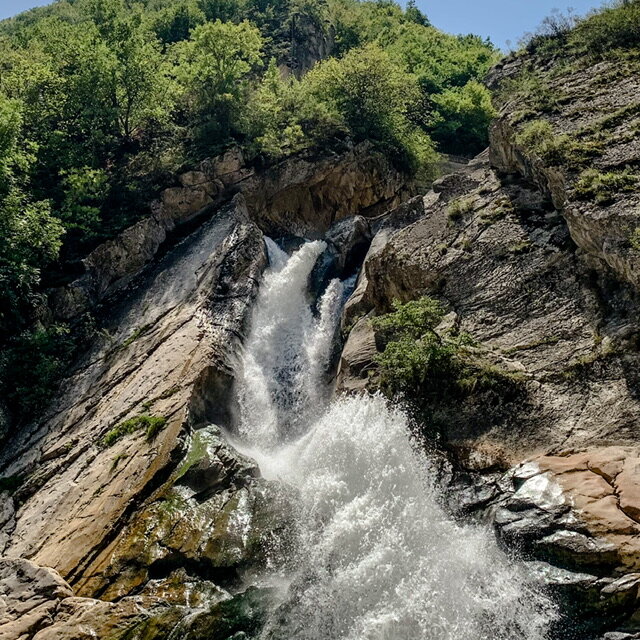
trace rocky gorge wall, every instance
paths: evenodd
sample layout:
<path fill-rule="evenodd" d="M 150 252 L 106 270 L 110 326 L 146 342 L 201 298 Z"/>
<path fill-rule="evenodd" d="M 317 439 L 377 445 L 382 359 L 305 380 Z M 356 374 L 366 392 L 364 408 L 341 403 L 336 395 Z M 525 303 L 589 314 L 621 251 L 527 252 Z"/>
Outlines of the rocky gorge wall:
<path fill-rule="evenodd" d="M 244 591 L 241 573 L 261 567 L 287 517 L 282 489 L 261 479 L 256 464 L 231 450 L 218 430 L 234 424 L 233 377 L 250 310 L 267 259 L 263 233 L 293 232 L 321 237 L 335 221 L 358 212 L 372 214 L 406 197 L 411 188 L 377 151 L 364 145 L 332 157 L 295 156 L 266 172 L 247 167 L 238 151 L 231 151 L 179 176 L 179 186 L 166 189 L 151 207 L 151 215 L 96 249 L 84 261 L 81 277 L 50 294 L 51 316 L 72 321 L 91 311 L 100 327 L 88 351 L 76 362 L 47 412 L 10 442 L 0 454 L 0 473 L 8 489 L 0 491 L 0 638 L 85 638 L 88 632 L 99 638 L 129 637 L 166 637 L 186 616 L 193 637 L 209 637 L 218 628 L 225 639 L 236 624 L 249 624 L 262 595 Z M 342 232 L 332 240 L 333 255 L 345 263 L 350 237 Z M 198 622 L 191 609 L 204 601 L 213 603 Z"/>
<path fill-rule="evenodd" d="M 377 390 L 377 355 L 383 346 L 369 319 L 391 310 L 393 302 L 432 296 L 448 306 L 440 332 L 452 329 L 472 335 L 477 356 L 511 381 L 504 387 L 474 390 L 461 398 L 440 398 L 431 408 L 438 425 L 422 425 L 444 454 L 443 475 L 450 510 L 460 519 L 489 521 L 507 550 L 516 550 L 544 586 L 561 600 L 564 614 L 553 637 L 616 640 L 638 637 L 640 502 L 637 253 L 629 239 L 639 224 L 637 189 L 614 193 L 608 202 L 585 199 L 575 191 L 582 173 L 569 162 L 553 163 L 518 141 L 523 125 L 541 115 L 516 97 L 505 104 L 492 129 L 490 150 L 420 195 L 368 145 L 332 157 L 296 156 L 264 172 L 250 168 L 235 150 L 186 173 L 153 204 L 151 215 L 86 257 L 82 276 L 50 294 L 52 315 L 70 320 L 91 309 L 100 315 L 102 335 L 73 368 L 48 412 L 0 454 L 0 476 L 15 479 L 17 488 L 0 494 L 0 639 L 84 638 L 86 628 L 98 638 L 164 638 L 177 628 L 184 638 L 228 638 L 260 624 L 262 590 L 244 587 L 244 577 L 266 564 L 265 550 L 287 533 L 288 496 L 281 486 L 260 478 L 256 464 L 233 450 L 213 425 L 234 428 L 233 372 L 266 258 L 262 234 L 328 239 L 330 264 L 321 264 L 311 277 L 321 280 L 333 272 L 353 272 L 364 256 L 355 290 L 342 313 L 344 344 L 336 380 L 339 394 Z M 610 116 L 612 102 L 622 115 L 611 126 L 610 141 L 587 161 L 603 172 L 637 164 L 638 138 L 629 135 L 636 123 L 638 76 L 606 66 L 550 77 L 552 88 L 564 98 L 548 117 L 558 135 L 573 136 Z M 508 61 L 490 78 L 496 89 L 516 72 L 520 62 Z M 616 91 L 603 90 L 601 77 L 617 77 Z M 192 607 L 209 602 L 194 616 Z"/>
<path fill-rule="evenodd" d="M 596 638 L 635 638 L 638 631 L 640 502 L 638 356 L 638 252 L 631 238 L 640 223 L 638 186 L 584 193 L 591 176 L 605 183 L 621 172 L 631 176 L 640 159 L 637 126 L 639 78 L 632 65 L 603 63 L 583 69 L 551 69 L 544 78 L 556 107 L 541 110 L 524 95 L 510 94 L 491 130 L 491 147 L 464 171 L 436 181 L 431 192 L 415 198 L 381 218 L 355 292 L 345 307 L 343 326 L 348 335 L 338 376 L 339 389 L 348 392 L 376 388 L 376 356 L 384 345 L 369 321 L 373 316 L 390 311 L 393 300 L 404 302 L 427 295 L 445 303 L 448 313 L 440 329 L 467 333 L 475 340 L 476 356 L 511 382 L 504 388 L 480 390 L 460 398 L 440 398 L 430 408 L 429 438 L 436 436 L 452 464 L 449 477 L 450 507 L 461 516 L 487 519 L 508 548 L 519 550 L 549 589 L 561 599 L 566 617 L 557 637 Z M 553 132 L 542 149 L 524 143 L 522 133 L 537 118 L 550 123 Z M 521 71 L 527 60 L 514 58 L 492 72 L 491 83 L 497 90 Z M 615 78 L 615 86 L 606 85 L 605 78 Z"/>

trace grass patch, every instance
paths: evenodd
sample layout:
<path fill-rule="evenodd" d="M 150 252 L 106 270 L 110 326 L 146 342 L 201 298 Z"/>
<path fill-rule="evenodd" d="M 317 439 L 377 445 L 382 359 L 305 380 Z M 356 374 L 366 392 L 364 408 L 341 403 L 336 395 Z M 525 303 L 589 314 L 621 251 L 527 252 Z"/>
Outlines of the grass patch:
<path fill-rule="evenodd" d="M 596 134 L 600 132 L 613 130 L 625 122 L 640 114 L 640 104 L 634 103 L 625 106 L 584 127 L 578 131 L 577 136 L 582 137 Z"/>
<path fill-rule="evenodd" d="M 514 205 L 508 197 L 501 197 L 492 208 L 487 208 L 480 216 L 479 221 L 482 226 L 489 226 L 505 218 L 509 214 L 514 212 Z"/>
<path fill-rule="evenodd" d="M 516 144 L 524 150 L 535 154 L 548 165 L 560 165 L 566 160 L 569 147 L 571 143 L 569 136 L 565 134 L 558 135 L 554 131 L 550 123 L 545 120 L 536 120 L 529 123 L 523 127 L 516 137 Z"/>
<path fill-rule="evenodd" d="M 617 56 L 619 50 L 631 50 L 640 46 L 640 2 L 634 0 L 630 2 L 616 5 L 604 9 L 579 22 L 576 28 L 570 36 L 570 43 L 575 50 L 593 57 Z"/>
<path fill-rule="evenodd" d="M 524 70 L 517 75 L 503 82 L 498 92 L 497 98 L 500 103 L 504 103 L 514 98 L 521 98 L 526 105 L 518 114 L 514 114 L 513 124 L 537 113 L 550 113 L 557 110 L 561 97 L 557 91 L 552 89 L 547 80 L 537 71 L 530 68 Z"/>
<path fill-rule="evenodd" d="M 465 252 L 469 252 L 471 251 L 473 247 L 473 243 L 470 238 L 466 237 L 461 242 L 459 246 L 462 251 Z"/>
<path fill-rule="evenodd" d="M 633 231 L 632 231 L 628 239 L 629 244 L 634 251 L 640 252 L 640 227 L 638 227 Z"/>
<path fill-rule="evenodd" d="M 145 429 L 146 440 L 151 442 L 166 425 L 166 418 L 146 415 L 140 415 L 129 419 L 123 422 L 107 433 L 101 440 L 101 445 L 104 449 L 110 447 L 126 436 Z"/>
<path fill-rule="evenodd" d="M 527 253 L 531 250 L 533 246 L 531 242 L 527 240 L 523 240 L 510 246 L 509 248 L 509 252 L 514 255 L 519 255 Z"/>
<path fill-rule="evenodd" d="M 459 198 L 454 200 L 448 205 L 447 212 L 448 219 L 452 222 L 457 222 L 461 220 L 465 214 L 473 210 L 474 204 L 474 200 L 470 198 Z"/>
<path fill-rule="evenodd" d="M 574 193 L 576 198 L 584 200 L 590 200 L 594 201 L 598 204 L 603 205 L 611 203 L 618 194 L 625 192 L 634 191 L 638 185 L 638 176 L 634 174 L 628 169 L 621 172 L 601 172 L 596 169 L 587 169 L 581 173 L 579 178 L 574 188 Z"/>

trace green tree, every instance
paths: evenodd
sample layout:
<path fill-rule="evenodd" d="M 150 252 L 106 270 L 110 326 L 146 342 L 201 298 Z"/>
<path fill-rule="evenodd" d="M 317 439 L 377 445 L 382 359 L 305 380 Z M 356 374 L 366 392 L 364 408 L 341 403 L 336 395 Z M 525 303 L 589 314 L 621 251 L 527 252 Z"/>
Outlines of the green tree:
<path fill-rule="evenodd" d="M 190 40 L 176 45 L 179 67 L 177 73 L 186 90 L 187 99 L 192 102 L 191 106 L 200 116 L 205 127 L 205 137 L 211 136 L 219 142 L 225 141 L 230 135 L 232 127 L 240 112 L 248 87 L 249 73 L 260 66 L 262 62 L 261 52 L 263 43 L 258 29 L 246 21 L 239 24 L 225 23 L 217 20 L 197 27 L 194 31 Z"/>
<path fill-rule="evenodd" d="M 300 148 L 304 143 L 304 134 L 300 121 L 302 115 L 297 81 L 293 78 L 283 79 L 274 58 L 272 58 L 259 85 L 251 95 L 247 109 L 242 120 L 241 128 L 251 142 L 250 149 L 271 158 L 279 158 Z"/>
<path fill-rule="evenodd" d="M 489 91 L 477 81 L 472 80 L 462 87 L 453 87 L 433 96 L 434 114 L 431 126 L 432 135 L 442 148 L 455 153 L 466 154 L 474 154 L 483 150 L 488 145 L 488 127 L 495 114 Z"/>
<path fill-rule="evenodd" d="M 417 5 L 415 0 L 409 0 L 407 3 L 405 15 L 409 21 L 413 22 L 422 26 L 430 26 L 430 23 L 426 15 L 420 11 Z"/>
<path fill-rule="evenodd" d="M 188 39 L 192 30 L 196 27 L 206 22 L 206 17 L 204 11 L 200 8 L 195 0 L 183 0 L 171 4 L 151 16 L 151 27 L 159 39 L 164 43 L 173 43 Z"/>
<path fill-rule="evenodd" d="M 32 158 L 21 147 L 21 133 L 22 117 L 19 103 L 0 95 L 0 328 L 6 332 L 10 326 L 20 325 L 29 311 L 30 306 L 34 301 L 42 267 L 56 258 L 61 245 L 62 225 L 51 213 L 49 203 L 45 201 L 35 202 L 28 196 L 28 169 Z"/>
<path fill-rule="evenodd" d="M 329 105 L 328 113 L 337 113 L 346 125 L 355 141 L 372 140 L 388 151 L 402 167 L 414 170 L 428 165 L 436 159 L 430 140 L 410 118 L 411 111 L 420 100 L 420 91 L 415 77 L 407 73 L 393 61 L 387 53 L 375 45 L 368 45 L 362 48 L 350 51 L 340 60 L 330 59 L 319 64 L 303 79 L 303 86 L 312 98 Z"/>

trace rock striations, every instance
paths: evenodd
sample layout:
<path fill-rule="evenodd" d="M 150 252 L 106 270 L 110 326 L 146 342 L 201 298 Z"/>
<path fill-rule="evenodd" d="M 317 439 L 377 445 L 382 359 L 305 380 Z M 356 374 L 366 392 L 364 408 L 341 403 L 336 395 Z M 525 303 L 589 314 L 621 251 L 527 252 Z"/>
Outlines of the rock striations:
<path fill-rule="evenodd" d="M 256 464 L 235 452 L 220 433 L 234 428 L 233 372 L 266 259 L 263 235 L 283 236 L 294 245 L 302 238 L 326 237 L 330 247 L 311 275 L 315 283 L 361 270 L 342 317 L 343 347 L 337 379 L 338 393 L 376 390 L 380 338 L 369 319 L 401 303 L 429 295 L 447 305 L 442 328 L 470 334 L 478 357 L 510 383 L 433 399 L 425 429 L 446 456 L 443 468 L 450 506 L 457 517 L 488 520 L 507 549 L 518 549 L 532 572 L 561 600 L 565 615 L 553 633 L 562 638 L 570 626 L 580 638 L 633 639 L 640 630 L 640 433 L 638 289 L 640 282 L 640 196 L 630 168 L 640 165 L 638 135 L 640 83 L 631 63 L 545 72 L 546 90 L 557 98 L 549 110 L 506 88 L 526 62 L 514 57 L 493 71 L 489 82 L 503 98 L 487 152 L 438 181 L 422 196 L 372 148 L 364 144 L 332 157 L 295 156 L 262 171 L 248 166 L 235 150 L 185 173 L 153 203 L 151 215 L 86 256 L 80 277 L 50 294 L 50 315 L 69 321 L 91 310 L 102 328 L 88 351 L 75 363 L 48 412 L 8 444 L 0 458 L 0 639 L 165 638 L 175 629 L 185 638 L 239 638 L 259 624 L 264 589 L 245 589 L 243 577 L 263 566 L 288 527 L 287 491 L 260 477 Z M 616 88 L 602 86 L 609 77 Z"/>

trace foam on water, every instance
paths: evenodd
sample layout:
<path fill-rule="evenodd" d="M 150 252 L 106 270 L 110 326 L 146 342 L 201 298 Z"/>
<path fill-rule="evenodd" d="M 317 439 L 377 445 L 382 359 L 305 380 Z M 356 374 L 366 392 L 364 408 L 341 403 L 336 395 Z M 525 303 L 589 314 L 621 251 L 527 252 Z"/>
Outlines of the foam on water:
<path fill-rule="evenodd" d="M 244 371 L 240 386 L 242 448 L 256 458 L 264 476 L 294 486 L 298 497 L 295 544 L 287 593 L 268 623 L 263 637 L 278 640 L 543 640 L 555 610 L 547 598 L 528 582 L 524 571 L 499 549 L 491 532 L 483 527 L 456 525 L 439 505 L 433 462 L 412 443 L 406 416 L 379 396 L 338 399 L 328 404 L 325 374 L 330 358 L 343 295 L 341 283 L 333 281 L 325 291 L 315 316 L 307 290 L 308 276 L 325 246 L 321 241 L 306 244 L 290 258 L 270 242 L 271 268 L 267 271 L 254 312 L 251 334 L 245 346 Z"/>

